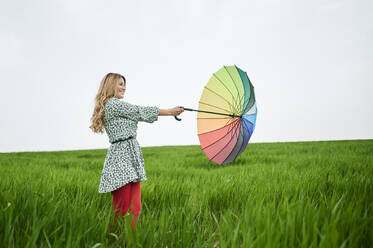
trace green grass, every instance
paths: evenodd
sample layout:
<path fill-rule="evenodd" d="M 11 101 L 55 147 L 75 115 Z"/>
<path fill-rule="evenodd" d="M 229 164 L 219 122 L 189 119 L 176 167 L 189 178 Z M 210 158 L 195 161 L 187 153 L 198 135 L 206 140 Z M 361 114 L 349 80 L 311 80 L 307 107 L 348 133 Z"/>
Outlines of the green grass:
<path fill-rule="evenodd" d="M 119 237 L 112 233 L 110 240 L 106 240 L 110 221 L 113 216 L 111 194 L 98 194 L 98 186 L 106 150 L 93 150 L 45 152 L 0 153 L 0 160 L 0 247 L 124 247 L 125 243 L 130 247 L 373 247 L 373 140 L 300 142 L 284 143 L 250 143 L 245 152 L 233 163 L 221 167 L 208 161 L 199 146 L 146 147 L 143 151 L 148 180 L 142 183 L 142 210 L 135 231 L 128 227 L 127 218 L 123 218 L 123 231 Z"/>

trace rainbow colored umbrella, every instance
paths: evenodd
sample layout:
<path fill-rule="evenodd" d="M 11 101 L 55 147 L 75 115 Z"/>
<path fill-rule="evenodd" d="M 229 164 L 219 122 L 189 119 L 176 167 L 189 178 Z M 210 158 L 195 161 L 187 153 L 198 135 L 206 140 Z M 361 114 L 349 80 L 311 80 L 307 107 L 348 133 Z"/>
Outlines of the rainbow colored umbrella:
<path fill-rule="evenodd" d="M 197 119 L 198 135 L 201 146 L 207 157 L 212 161 L 220 165 L 232 162 L 245 150 L 255 127 L 257 112 L 254 90 L 253 86 L 245 72 L 236 66 L 225 66 L 211 76 L 205 87 L 200 98 L 198 110 L 184 108 L 185 111 L 198 111 Z"/>

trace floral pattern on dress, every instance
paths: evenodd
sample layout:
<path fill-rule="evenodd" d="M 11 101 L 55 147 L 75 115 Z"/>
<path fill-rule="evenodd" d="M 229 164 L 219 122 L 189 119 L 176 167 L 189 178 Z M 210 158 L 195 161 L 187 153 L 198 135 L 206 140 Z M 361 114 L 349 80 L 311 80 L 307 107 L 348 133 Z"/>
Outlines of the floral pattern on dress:
<path fill-rule="evenodd" d="M 127 139 L 110 145 L 107 152 L 101 175 L 99 187 L 99 193 L 105 193 L 113 191 L 125 185 L 130 182 L 135 182 L 147 180 L 144 164 L 143 154 L 139 145 L 136 139 L 137 131 L 137 125 L 139 121 L 151 123 L 157 120 L 160 109 L 158 107 L 152 106 L 148 107 L 130 104 L 114 97 L 109 99 L 108 99 L 104 105 L 104 112 L 103 125 L 106 133 L 107 133 L 110 143 L 118 140 Z"/>

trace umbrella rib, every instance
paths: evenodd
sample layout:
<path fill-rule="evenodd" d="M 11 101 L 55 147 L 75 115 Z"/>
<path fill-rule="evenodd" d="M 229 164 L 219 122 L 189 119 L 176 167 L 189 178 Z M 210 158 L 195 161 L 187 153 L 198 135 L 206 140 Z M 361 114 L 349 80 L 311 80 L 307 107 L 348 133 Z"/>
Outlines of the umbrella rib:
<path fill-rule="evenodd" d="M 248 142 L 251 136 L 249 130 L 244 121 L 242 121 L 241 124 L 243 124 L 243 128 L 246 129 L 249 134 L 249 139 L 246 141 Z M 241 146 L 236 156 L 233 161 L 243 152 L 243 150 L 241 151 L 242 148 L 245 143 L 243 141 L 241 145 Z M 232 151 L 227 157 L 228 158 L 231 154 L 233 152 L 233 148 Z"/>
<path fill-rule="evenodd" d="M 238 109 L 236 105 L 236 97 L 238 96 L 234 96 L 232 92 L 226 84 L 221 80 L 220 79 L 217 75 L 214 74 L 215 78 L 224 86 L 227 91 L 228 89 L 228 91 L 232 97 L 232 103 L 230 105 L 232 106 L 232 110 L 230 111 L 234 112 L 237 112 L 237 108 Z"/>
<path fill-rule="evenodd" d="M 197 136 L 203 135 L 214 132 L 218 130 L 222 129 L 236 122 L 238 120 L 235 120 L 231 118 L 221 118 L 218 120 L 223 119 L 229 119 L 223 126 L 209 131 L 203 133 L 199 133 Z M 228 130 L 226 134 L 212 143 L 207 146 L 202 149 L 204 149 L 212 145 L 222 139 L 232 130 L 235 125 L 237 125 L 238 124 L 234 124 L 232 128 L 228 128 Z M 211 120 L 210 118 L 209 120 Z"/>
<path fill-rule="evenodd" d="M 226 148 L 228 144 L 232 141 L 233 137 L 236 135 L 237 131 L 238 128 L 235 128 L 234 134 L 232 136 L 229 141 L 230 142 L 226 142 L 228 143 L 221 149 L 220 150 L 216 155 L 215 153 L 215 157 L 214 155 L 210 160 L 213 160 L 220 152 Z M 227 158 L 229 156 L 228 154 Z M 235 126 L 238 124 L 234 125 Z"/>
<path fill-rule="evenodd" d="M 208 90 L 216 95 L 222 99 L 229 104 L 229 106 L 233 107 L 233 109 L 235 109 L 233 105 L 226 100 L 228 99 L 226 99 L 222 96 L 218 94 L 217 93 L 206 86 L 204 88 Z M 232 112 L 235 114 L 236 114 L 236 112 Z"/>
<path fill-rule="evenodd" d="M 228 156 L 232 156 L 230 155 L 232 154 L 237 143 L 236 143 L 232 150 L 227 157 L 223 162 L 230 157 Z M 244 141 L 243 139 L 239 150 L 237 151 L 239 152 L 242 147 L 243 141 Z M 235 160 L 235 159 L 238 155 L 238 153 L 237 153 L 236 157 L 231 161 Z M 239 130 L 238 137 L 241 133 Z M 242 126 L 242 121 L 241 124 Z M 241 130 L 241 127 L 240 128 Z"/>
<path fill-rule="evenodd" d="M 225 137 L 232 129 L 233 128 L 228 128 L 228 129 L 227 133 L 223 135 L 223 136 L 207 146 L 201 149 L 203 149 L 203 150 L 211 146 Z M 198 134 L 198 136 L 201 135 L 208 134 L 208 133 L 216 131 L 226 127 L 229 125 L 230 125 L 235 122 L 232 122 L 228 124 L 226 124 L 230 121 L 228 121 L 224 126 L 210 131 L 204 133 Z M 234 126 L 237 124 L 232 125 Z"/>
<path fill-rule="evenodd" d="M 248 77 L 246 72 L 244 72 L 245 75 L 249 83 L 250 94 L 247 102 L 243 107 L 242 114 L 244 110 L 245 111 L 247 106 L 250 101 L 251 91 L 252 90 L 250 86 L 251 82 L 249 78 L 250 77 Z"/>
<path fill-rule="evenodd" d="M 258 113 L 254 112 L 253 113 L 242 115 L 248 117 L 249 116 L 256 115 Z M 253 107 L 255 105 L 254 103 Z M 250 109 L 251 109 L 251 108 L 250 107 Z"/>
<path fill-rule="evenodd" d="M 239 70 L 243 72 L 244 72 L 244 74 L 248 80 L 248 82 L 250 82 L 249 77 L 248 79 L 247 73 L 238 68 L 235 64 L 234 66 L 239 74 L 239 76 L 241 80 L 242 86 L 243 84 L 244 91 L 243 96 L 241 98 L 240 103 L 244 102 L 243 103 L 243 105 L 244 105 L 240 113 L 242 114 L 243 110 L 244 111 L 247 104 L 245 106 L 245 93 L 246 93 L 243 80 L 242 81 L 241 74 L 240 75 Z M 250 99 L 250 94 L 249 97 Z"/>
<path fill-rule="evenodd" d="M 203 150 L 213 145 L 224 138 L 224 136 L 225 138 L 237 124 L 236 122 L 231 129 L 228 130 L 226 134 L 217 140 L 207 146 L 203 148 Z M 220 127 L 219 129 L 216 129 L 208 132 L 210 132 L 215 131 L 221 129 Z M 224 126 L 225 127 L 233 123 L 235 122 L 233 122 L 229 124 Z M 204 134 L 208 133 L 207 131 L 206 133 L 202 133 Z M 202 134 L 197 134 L 200 135 Z M 235 123 L 236 121 L 237 121 L 236 119 Z"/>
<path fill-rule="evenodd" d="M 215 74 L 214 72 L 213 76 L 226 88 L 231 95 L 233 100 L 234 99 L 235 99 L 234 95 L 232 93 L 226 86 Z M 237 107 L 235 107 L 235 112 L 237 112 Z"/>
<path fill-rule="evenodd" d="M 245 121 L 240 122 L 243 124 L 243 128 L 246 129 L 249 134 L 249 137 L 248 142 L 251 136 L 248 128 L 245 123 Z M 242 148 L 244 144 L 244 141 L 241 145 L 240 149 L 236 157 L 236 158 L 244 151 L 241 151 Z"/>
<path fill-rule="evenodd" d="M 242 107 L 241 106 L 242 102 L 241 95 L 236 85 L 236 84 L 228 70 L 227 71 L 226 66 L 224 66 L 224 68 L 230 77 L 233 83 L 233 84 L 235 87 L 238 93 L 239 107 L 240 105 L 241 109 L 239 113 L 243 112 L 242 111 Z"/>
<path fill-rule="evenodd" d="M 230 125 L 236 121 L 235 119 L 233 122 L 228 121 L 224 124 L 225 125 L 216 129 L 212 130 L 202 133 L 198 134 L 199 135 L 197 136 L 206 134 L 217 131 L 218 130 L 222 129 L 228 126 L 229 125 Z M 219 140 L 221 139 L 220 137 L 218 140 L 214 141 L 214 143 Z M 224 134 L 223 138 L 225 136 Z M 211 145 L 210 143 L 209 147 Z"/>
<path fill-rule="evenodd" d="M 250 80 L 249 79 L 250 94 L 249 100 L 246 106 L 245 107 L 244 112 L 248 107 L 250 108 L 256 103 L 255 94 L 253 85 L 252 85 Z M 251 97 L 253 97 L 252 105 L 249 105 L 250 101 L 251 101 Z"/>
<path fill-rule="evenodd" d="M 253 130 L 255 128 L 255 126 L 254 128 L 255 124 L 249 120 L 246 120 L 253 125 Z M 250 134 L 250 130 L 248 128 L 248 130 Z M 251 132 L 251 134 L 252 134 L 252 133 Z"/>
<path fill-rule="evenodd" d="M 218 107 L 212 105 L 201 101 L 198 102 L 204 104 L 205 104 L 205 105 L 220 109 L 221 110 L 228 111 L 226 112 L 230 112 L 232 111 L 228 110 Z"/>

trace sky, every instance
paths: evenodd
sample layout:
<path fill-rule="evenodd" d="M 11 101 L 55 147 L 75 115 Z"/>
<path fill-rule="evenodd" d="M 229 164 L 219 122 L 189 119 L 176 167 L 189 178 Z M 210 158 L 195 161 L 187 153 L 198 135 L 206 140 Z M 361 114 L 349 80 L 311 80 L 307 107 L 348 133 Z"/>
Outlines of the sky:
<path fill-rule="evenodd" d="M 94 105 L 94 99 L 103 76 L 110 71 L 120 73 L 126 77 L 127 87 L 123 101 L 143 106 L 157 106 L 161 108 L 170 108 L 178 105 L 196 109 L 204 86 L 212 75 L 223 66 L 236 65 L 246 71 L 255 88 L 258 111 L 256 126 L 250 142 L 272 142 L 363 139 L 373 139 L 373 28 L 372 1 L 364 0 L 336 1 L 275 0 L 247 1 L 243 0 L 131 1 L 20 0 L 16 1 L 0 1 L 0 59 L 1 91 L 0 152 L 76 150 L 109 148 L 108 135 L 93 133 L 89 127 Z M 155 123 L 139 123 L 137 139 L 141 146 L 186 145 L 198 145 L 196 113 L 184 111 L 179 122 L 169 116 L 160 116 Z"/>

